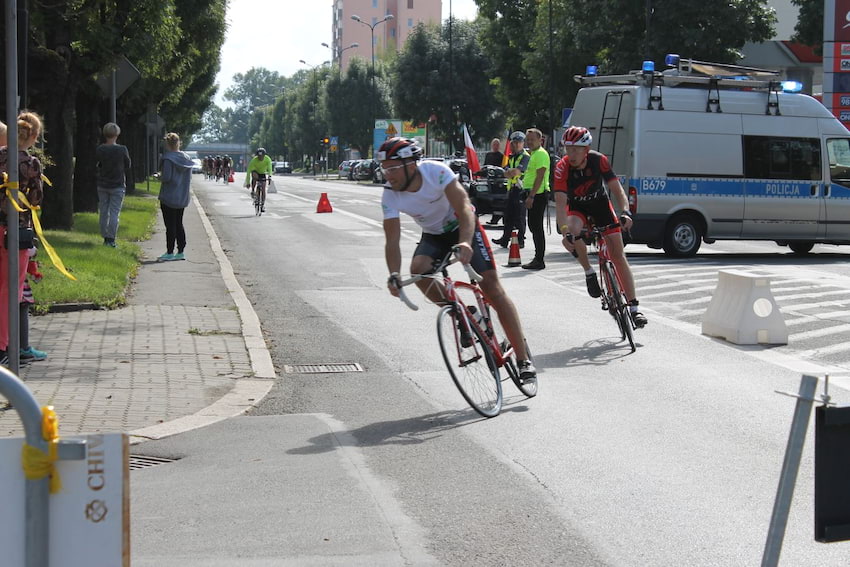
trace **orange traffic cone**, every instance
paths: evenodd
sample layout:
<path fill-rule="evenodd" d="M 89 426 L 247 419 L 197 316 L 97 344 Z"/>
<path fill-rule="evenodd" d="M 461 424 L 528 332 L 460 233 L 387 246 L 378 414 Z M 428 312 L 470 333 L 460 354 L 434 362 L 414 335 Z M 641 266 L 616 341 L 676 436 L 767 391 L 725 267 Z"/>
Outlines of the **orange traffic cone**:
<path fill-rule="evenodd" d="M 333 210 L 328 198 L 327 193 L 322 193 L 320 199 L 318 203 L 316 213 L 331 213 Z"/>
<path fill-rule="evenodd" d="M 520 253 L 520 248 L 518 242 L 518 235 L 517 231 L 513 231 L 511 237 L 509 252 L 508 262 L 504 267 L 519 267 L 522 265 Z"/>

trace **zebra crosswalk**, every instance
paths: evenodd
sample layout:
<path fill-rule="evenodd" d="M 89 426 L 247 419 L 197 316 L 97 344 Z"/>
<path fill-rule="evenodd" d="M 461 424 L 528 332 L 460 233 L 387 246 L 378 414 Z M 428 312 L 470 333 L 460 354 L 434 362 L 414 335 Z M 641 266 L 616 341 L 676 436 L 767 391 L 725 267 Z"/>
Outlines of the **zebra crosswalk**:
<path fill-rule="evenodd" d="M 770 278 L 771 290 L 785 320 L 789 335 L 788 345 L 771 347 L 784 354 L 826 366 L 850 370 L 850 281 L 837 275 L 807 267 L 750 262 L 742 263 L 721 261 L 711 256 L 679 260 L 653 255 L 629 255 L 639 299 L 644 310 L 692 326 L 698 331 L 701 327 L 703 317 L 717 283 L 717 273 L 721 270 L 736 270 Z M 584 286 L 583 272 L 577 262 L 549 262 L 547 257 L 547 270 L 539 274 L 564 287 Z"/>

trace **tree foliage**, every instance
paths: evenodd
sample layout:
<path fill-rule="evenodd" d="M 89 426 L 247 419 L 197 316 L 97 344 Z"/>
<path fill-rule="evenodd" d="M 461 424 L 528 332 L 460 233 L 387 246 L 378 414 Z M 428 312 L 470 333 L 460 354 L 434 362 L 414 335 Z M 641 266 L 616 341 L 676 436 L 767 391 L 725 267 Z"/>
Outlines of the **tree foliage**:
<path fill-rule="evenodd" d="M 477 24 L 458 20 L 446 22 L 441 29 L 419 25 L 408 38 L 403 50 L 398 59 L 393 92 L 398 117 L 420 123 L 428 122 L 432 132 L 439 137 L 453 140 L 455 149 L 461 146 L 458 127 L 465 122 L 478 139 L 490 137 L 499 131 L 502 121 L 498 112 L 495 95 L 496 89 L 490 78 L 493 74 L 490 60 L 477 40 L 479 29 Z"/>
<path fill-rule="evenodd" d="M 186 138 L 200 126 L 200 119 L 214 92 L 214 79 L 219 63 L 219 52 L 224 37 L 226 0 L 100 0 L 96 2 L 73 1 L 30 3 L 27 66 L 29 70 L 28 106 L 45 117 L 45 150 L 56 164 L 46 172 L 54 180 L 54 187 L 45 197 L 42 219 L 47 227 L 70 228 L 75 210 L 93 210 L 96 202 L 94 148 L 100 141 L 100 127 L 110 118 L 104 92 L 97 86 L 96 77 L 109 77 L 116 61 L 123 56 L 134 64 L 143 76 L 118 99 L 117 121 L 122 127 L 122 142 L 130 147 L 136 175 L 128 174 L 130 187 L 145 169 L 146 126 L 139 121 L 150 105 L 165 118 L 170 128 L 179 132 Z"/>
<path fill-rule="evenodd" d="M 645 58 L 661 62 L 666 53 L 677 53 L 689 58 L 730 63 L 737 61 L 744 43 L 764 41 L 772 36 L 776 17 L 765 0 L 740 0 L 720 4 L 694 0 L 610 0 L 606 2 L 595 0 L 476 0 L 483 23 L 480 40 L 492 58 L 498 99 L 507 117 L 507 122 L 515 127 L 544 126 L 554 127 L 560 113 L 556 110 L 570 105 L 578 88 L 571 77 L 583 73 L 586 64 L 598 64 L 602 73 L 620 73 L 639 68 Z"/>
<path fill-rule="evenodd" d="M 372 105 L 374 100 L 369 67 L 365 61 L 359 58 L 353 58 L 345 74 L 332 73 L 327 80 L 321 102 L 325 121 L 328 125 L 329 134 L 338 136 L 342 147 L 349 146 L 358 150 L 364 155 L 372 140 Z M 385 96 L 381 96 L 381 104 L 377 105 L 378 117 L 386 117 L 388 113 Z M 386 85 L 386 81 L 380 81 L 381 85 Z M 382 87 L 381 92 L 387 92 Z M 376 85 L 380 83 L 376 80 Z"/>
<path fill-rule="evenodd" d="M 795 34 L 791 39 L 800 43 L 815 47 L 816 53 L 821 53 L 823 40 L 824 4 L 823 0 L 791 0 L 791 3 L 799 8 L 799 14 L 798 21 L 795 27 Z"/>

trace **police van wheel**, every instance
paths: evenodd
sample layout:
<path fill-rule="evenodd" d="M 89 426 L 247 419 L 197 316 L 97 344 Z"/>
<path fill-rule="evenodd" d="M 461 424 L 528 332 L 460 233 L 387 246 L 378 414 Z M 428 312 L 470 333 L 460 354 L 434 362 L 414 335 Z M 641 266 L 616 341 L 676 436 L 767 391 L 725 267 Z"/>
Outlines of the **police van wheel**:
<path fill-rule="evenodd" d="M 675 257 L 690 257 L 695 255 L 700 247 L 704 232 L 703 226 L 700 219 L 696 215 L 690 214 L 680 214 L 675 217 L 668 223 L 664 238 L 663 249 L 668 256 Z"/>
<path fill-rule="evenodd" d="M 806 254 L 811 251 L 814 245 L 814 242 L 799 241 L 797 242 L 789 242 L 788 246 L 795 254 L 802 255 Z"/>

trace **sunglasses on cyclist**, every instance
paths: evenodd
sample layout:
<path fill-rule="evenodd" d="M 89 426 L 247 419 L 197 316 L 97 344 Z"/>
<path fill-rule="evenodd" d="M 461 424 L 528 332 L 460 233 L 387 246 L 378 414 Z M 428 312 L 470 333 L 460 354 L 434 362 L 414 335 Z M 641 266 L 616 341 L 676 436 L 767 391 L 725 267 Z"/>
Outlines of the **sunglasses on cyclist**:
<path fill-rule="evenodd" d="M 408 163 L 403 163 L 398 165 L 387 167 L 382 167 L 380 168 L 382 173 L 386 174 L 391 171 L 396 170 L 400 168 L 404 168 L 407 164 Z"/>

